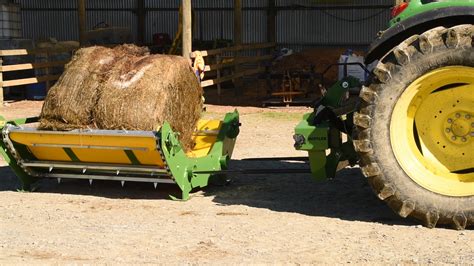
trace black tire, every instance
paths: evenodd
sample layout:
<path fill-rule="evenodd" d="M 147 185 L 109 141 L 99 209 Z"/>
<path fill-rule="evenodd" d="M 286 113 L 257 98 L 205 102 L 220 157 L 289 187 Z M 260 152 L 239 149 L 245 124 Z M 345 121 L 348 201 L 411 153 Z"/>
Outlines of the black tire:
<path fill-rule="evenodd" d="M 474 224 L 474 196 L 460 197 L 450 197 L 432 192 L 418 185 L 406 174 L 399 164 L 392 150 L 390 138 L 390 126 L 392 113 L 397 101 L 409 84 L 428 72 L 441 67 L 457 65 L 474 67 L 474 51 L 473 44 L 474 26 L 469 24 L 452 27 L 448 29 L 443 27 L 434 28 L 420 35 L 413 36 L 406 40 L 386 54 L 379 62 L 373 73 L 371 84 L 363 87 L 360 94 L 361 106 L 354 118 L 355 129 L 353 135 L 355 148 L 359 155 L 361 168 L 369 183 L 378 197 L 383 200 L 397 213 L 403 217 L 411 217 L 421 221 L 428 227 L 433 228 L 438 224 L 451 225 L 459 231 Z"/>

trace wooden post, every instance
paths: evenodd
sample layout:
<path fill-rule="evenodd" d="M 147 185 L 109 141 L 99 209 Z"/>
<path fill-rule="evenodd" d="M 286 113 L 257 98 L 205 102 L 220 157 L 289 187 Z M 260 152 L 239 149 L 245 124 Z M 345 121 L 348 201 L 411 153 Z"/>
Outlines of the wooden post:
<path fill-rule="evenodd" d="M 78 9 L 79 27 L 79 37 L 81 46 L 85 45 L 86 39 L 86 15 L 85 0 L 77 0 L 78 5 Z"/>
<path fill-rule="evenodd" d="M 191 0 L 182 0 L 183 14 L 183 23 L 182 21 L 183 28 L 183 32 L 182 53 L 183 57 L 184 57 L 190 60 L 190 54 L 192 51 L 192 7 Z"/>
<path fill-rule="evenodd" d="M 4 107 L 3 106 L 4 99 L 3 90 L 3 71 L 0 70 L 0 108 Z M 4 60 L 0 59 L 0 68 L 3 64 L 3 61 Z"/>
<path fill-rule="evenodd" d="M 242 43 L 242 0 L 234 0 L 234 45 L 239 47 Z M 233 81 L 235 89 L 235 95 L 239 95 L 241 91 L 238 89 L 242 87 L 242 85 L 239 78 L 238 78 L 234 80 Z M 234 53 L 234 60 L 238 61 L 240 58 L 240 49 L 235 52 Z M 239 73 L 241 69 L 239 65 L 237 64 L 234 68 L 234 74 L 235 74 Z"/>
<path fill-rule="evenodd" d="M 267 41 L 270 42 L 276 42 L 276 9 L 275 0 L 268 0 L 267 19 Z"/>
<path fill-rule="evenodd" d="M 241 45 L 242 43 L 242 1 L 240 0 L 234 0 L 234 45 Z"/>
<path fill-rule="evenodd" d="M 48 80 L 46 82 L 46 92 L 48 92 L 51 86 L 51 82 L 52 81 Z M 50 61 L 50 54 L 48 50 L 46 53 L 46 61 L 49 65 Z M 48 76 L 50 75 L 50 70 L 49 66 L 45 68 L 45 75 Z"/>
<path fill-rule="evenodd" d="M 219 105 L 221 101 L 221 84 L 220 81 L 217 85 L 218 103 Z M 221 64 L 222 62 L 219 54 L 218 53 L 215 57 L 215 60 L 216 64 Z M 221 68 L 217 69 L 217 80 L 220 80 L 221 76 Z"/>
<path fill-rule="evenodd" d="M 256 83 L 257 85 L 255 86 L 256 94 L 256 99 L 260 98 L 259 97 L 260 84 L 260 80 L 258 76 L 256 79 Z M 257 67 L 260 69 L 262 67 L 263 63 L 264 62 L 260 61 L 257 63 Z M 261 49 L 258 49 L 257 52 L 257 57 L 259 57 L 263 54 L 262 53 Z"/>
<path fill-rule="evenodd" d="M 277 11 L 276 7 L 275 0 L 268 0 L 267 19 L 267 42 L 277 43 L 276 34 L 277 29 L 276 26 L 276 21 Z M 272 83 L 270 75 L 268 75 L 269 71 L 269 67 L 264 67 L 266 68 L 267 78 L 267 94 L 271 94 L 272 87 Z M 265 50 L 266 54 L 271 55 L 276 47 L 272 47 L 274 48 L 269 48 Z"/>
<path fill-rule="evenodd" d="M 145 20 L 145 7 L 144 0 L 137 0 L 137 36 L 137 40 L 140 45 L 144 45 L 145 43 L 145 30 L 146 25 Z"/>

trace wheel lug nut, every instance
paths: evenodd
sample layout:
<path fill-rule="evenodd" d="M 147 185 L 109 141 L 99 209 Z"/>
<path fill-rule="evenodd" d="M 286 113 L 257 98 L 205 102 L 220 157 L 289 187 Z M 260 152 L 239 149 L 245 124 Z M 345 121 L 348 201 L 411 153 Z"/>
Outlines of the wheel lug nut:
<path fill-rule="evenodd" d="M 471 117 L 471 115 L 467 114 L 466 113 L 465 118 L 469 120 Z"/>
<path fill-rule="evenodd" d="M 460 118 L 461 116 L 461 114 L 457 113 L 456 112 L 456 116 L 455 114 L 456 118 Z"/>
<path fill-rule="evenodd" d="M 452 123 L 453 121 L 450 117 L 447 121 L 448 123 Z"/>
<path fill-rule="evenodd" d="M 474 128 L 474 123 L 472 123 L 471 126 L 472 127 Z"/>
<path fill-rule="evenodd" d="M 456 136 L 452 136 L 451 139 L 454 141 L 457 139 Z"/>
<path fill-rule="evenodd" d="M 466 142 L 468 140 L 464 137 L 463 136 L 461 140 L 463 141 L 461 142 Z"/>
<path fill-rule="evenodd" d="M 450 128 L 446 128 L 446 133 L 450 133 L 451 131 L 451 129 Z"/>
<path fill-rule="evenodd" d="M 470 135 L 472 137 L 474 137 L 474 132 L 471 132 Z"/>

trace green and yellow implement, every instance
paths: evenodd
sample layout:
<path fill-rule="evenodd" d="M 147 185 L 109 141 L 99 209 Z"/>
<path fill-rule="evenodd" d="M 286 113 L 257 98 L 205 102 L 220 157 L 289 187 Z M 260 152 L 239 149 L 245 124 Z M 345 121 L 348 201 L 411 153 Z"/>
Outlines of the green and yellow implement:
<path fill-rule="evenodd" d="M 182 192 L 179 196 L 170 196 L 175 199 L 187 200 L 192 189 L 206 187 L 213 172 L 217 172 L 227 169 L 227 164 L 231 157 L 236 139 L 239 133 L 239 115 L 237 111 L 226 115 L 223 120 L 200 120 L 198 124 L 193 137 L 196 146 L 190 151 L 185 153 L 179 141 L 177 133 L 173 131 L 170 125 L 166 123 L 157 131 L 92 130 L 54 131 L 41 131 L 27 125 L 36 122 L 37 118 L 22 119 L 9 121 L 0 116 L 0 129 L 2 133 L 1 153 L 20 180 L 24 189 L 29 189 L 32 184 L 42 178 L 54 178 L 59 182 L 63 179 L 86 179 L 91 183 L 95 180 L 109 180 L 120 181 L 122 185 L 126 182 L 151 182 L 156 188 L 159 183 L 177 184 Z"/>

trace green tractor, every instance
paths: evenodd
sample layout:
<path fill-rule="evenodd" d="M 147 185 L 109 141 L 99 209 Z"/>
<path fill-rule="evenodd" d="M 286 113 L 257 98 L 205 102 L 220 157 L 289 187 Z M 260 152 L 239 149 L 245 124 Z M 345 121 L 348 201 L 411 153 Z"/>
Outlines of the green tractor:
<path fill-rule="evenodd" d="M 309 152 L 310 165 L 314 176 L 320 178 L 332 178 L 341 166 L 358 163 L 376 195 L 402 217 L 411 217 L 421 221 L 429 228 L 439 225 L 451 225 L 458 230 L 474 225 L 474 50 L 473 46 L 474 28 L 474 0 L 411 0 L 400 4 L 393 9 L 390 29 L 380 33 L 366 57 L 366 64 L 378 61 L 369 82 L 362 84 L 350 77 L 335 84 L 317 104 L 313 113 L 306 115 L 295 131 L 295 148 Z M 345 142 L 341 137 L 341 132 L 349 136 Z M 326 149 L 332 150 L 326 157 Z"/>

